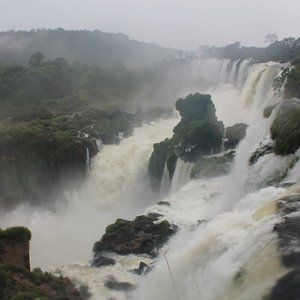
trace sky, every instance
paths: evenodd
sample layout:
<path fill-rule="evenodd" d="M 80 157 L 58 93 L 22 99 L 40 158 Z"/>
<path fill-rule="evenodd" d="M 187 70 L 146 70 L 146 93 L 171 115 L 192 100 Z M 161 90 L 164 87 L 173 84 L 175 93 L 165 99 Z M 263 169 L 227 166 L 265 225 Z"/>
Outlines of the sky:
<path fill-rule="evenodd" d="M 265 36 L 269 33 L 276 33 L 280 39 L 289 36 L 300 37 L 300 0 L 0 0 L 0 32 L 12 29 L 19 30 L 29 30 L 33 28 L 54 28 L 100 30 L 106 32 L 118 32 L 125 33 L 132 39 L 158 44 L 164 46 L 182 49 L 196 49 L 201 45 L 225 45 L 240 40 L 244 46 L 252 45 L 259 46 L 264 46 Z"/>

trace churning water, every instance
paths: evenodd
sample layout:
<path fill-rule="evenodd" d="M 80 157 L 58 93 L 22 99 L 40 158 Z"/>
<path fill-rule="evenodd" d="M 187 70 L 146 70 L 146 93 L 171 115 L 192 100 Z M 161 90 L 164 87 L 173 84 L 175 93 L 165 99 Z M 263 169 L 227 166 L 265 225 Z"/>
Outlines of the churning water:
<path fill-rule="evenodd" d="M 241 122 L 249 124 L 246 136 L 237 149 L 234 163 L 228 176 L 190 180 L 191 165 L 178 160 L 172 183 L 165 173 L 162 186 L 167 185 L 171 187 L 160 192 L 172 206 L 163 206 L 154 203 L 146 175 L 148 161 L 154 143 L 171 136 L 178 119 L 162 120 L 136 128 L 132 136 L 124 140 L 118 145 L 106 146 L 93 160 L 89 178 L 80 194 L 70 195 L 69 205 L 61 207 L 58 213 L 32 210 L 29 206 L 23 206 L 1 218 L 1 226 L 24 225 L 30 227 L 33 233 L 32 249 L 31 253 L 33 265 L 55 269 L 79 283 L 88 285 L 95 299 L 171 300 L 175 299 L 228 300 L 259 300 L 271 289 L 275 281 L 287 271 L 281 266 L 276 237 L 272 230 L 279 218 L 276 213 L 276 200 L 286 189 L 267 186 L 268 178 L 286 167 L 287 161 L 272 154 L 267 155 L 250 167 L 248 161 L 250 156 L 268 134 L 274 115 L 267 119 L 263 119 L 263 109 L 267 106 L 281 103 L 281 94 L 274 94 L 272 87 L 273 79 L 280 73 L 281 65 L 275 63 L 255 64 L 249 61 L 211 60 L 194 60 L 190 66 L 193 82 L 186 90 L 211 94 L 218 118 L 227 126 Z M 93 243 L 101 237 L 106 226 L 118 218 L 133 218 L 136 214 L 152 212 L 163 215 L 161 219 L 177 225 L 180 230 L 162 249 L 156 259 L 132 255 L 126 256 L 110 255 L 117 261 L 116 265 L 98 268 L 88 267 Z M 117 281 L 133 283 L 137 288 L 129 293 L 108 290 L 103 284 L 112 275 Z M 142 261 L 155 267 L 148 275 L 139 276 L 130 272 Z M 289 172 L 288 180 L 298 183 L 300 163 Z"/>

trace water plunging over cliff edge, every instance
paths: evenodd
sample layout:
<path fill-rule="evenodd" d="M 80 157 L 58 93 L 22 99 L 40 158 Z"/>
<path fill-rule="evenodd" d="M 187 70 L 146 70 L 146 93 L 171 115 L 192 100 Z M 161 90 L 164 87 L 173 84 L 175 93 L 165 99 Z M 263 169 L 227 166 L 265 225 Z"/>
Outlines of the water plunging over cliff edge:
<path fill-rule="evenodd" d="M 270 118 L 263 118 L 263 110 L 266 106 L 281 103 L 281 96 L 274 94 L 272 87 L 273 80 L 280 72 L 281 66 L 275 63 L 255 64 L 249 61 L 212 60 L 196 60 L 189 66 L 194 80 L 187 89 L 188 93 L 195 92 L 210 93 L 216 108 L 216 114 L 227 126 L 240 122 L 249 124 L 246 136 L 239 145 L 231 171 L 228 175 L 210 178 L 201 178 L 185 183 L 191 168 L 178 161 L 176 167 L 170 193 L 164 200 L 170 202 L 170 206 L 154 204 L 146 208 L 145 213 L 158 213 L 162 215 L 161 220 L 167 220 L 181 229 L 161 251 L 156 259 L 133 255 L 124 256 L 108 254 L 117 261 L 116 265 L 97 268 L 90 268 L 88 263 L 93 242 L 100 238 L 104 231 L 104 227 L 119 217 L 130 218 L 143 211 L 148 204 L 142 201 L 147 196 L 149 187 L 145 178 L 148 159 L 152 150 L 152 144 L 170 136 L 172 129 L 179 120 L 168 120 L 147 124 L 140 128 L 136 128 L 132 137 L 123 140 L 119 146 L 105 146 L 100 154 L 92 161 L 89 180 L 82 195 L 72 195 L 68 209 L 62 209 L 60 214 L 37 212 L 31 213 L 30 208 L 22 207 L 9 215 L 1 217 L 1 225 L 12 225 L 17 223 L 28 226 L 33 232 L 32 255 L 34 265 L 53 267 L 61 266 L 58 271 L 78 282 L 87 284 L 93 294 L 93 299 L 157 299 L 161 300 L 182 299 L 221 300 L 219 299 L 258 300 L 268 293 L 279 277 L 287 272 L 280 262 L 280 254 L 277 248 L 277 237 L 272 228 L 281 219 L 276 212 L 276 199 L 285 189 L 268 185 L 268 179 L 287 165 L 286 158 L 281 158 L 271 153 L 259 159 L 256 164 L 249 166 L 249 158 L 268 134 L 276 109 Z M 133 292 L 112 291 L 105 287 L 105 283 L 112 275 L 118 282 L 127 282 L 136 286 Z M 142 260 L 155 267 L 147 276 L 140 276 L 129 272 L 137 267 Z M 292 168 L 288 176 L 292 182 L 299 180 Z M 175 283 L 175 289 L 166 263 L 167 258 Z M 299 169 L 299 163 L 294 167 Z"/>

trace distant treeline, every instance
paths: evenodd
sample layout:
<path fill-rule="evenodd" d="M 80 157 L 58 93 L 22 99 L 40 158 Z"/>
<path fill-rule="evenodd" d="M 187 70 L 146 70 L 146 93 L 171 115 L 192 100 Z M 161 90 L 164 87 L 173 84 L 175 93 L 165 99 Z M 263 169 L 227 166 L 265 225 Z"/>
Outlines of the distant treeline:
<path fill-rule="evenodd" d="M 240 42 L 236 42 L 223 47 L 219 47 L 201 46 L 201 55 L 204 57 L 227 58 L 230 59 L 247 59 L 251 58 L 256 60 L 259 62 L 270 61 L 274 61 L 285 62 L 292 61 L 300 57 L 300 38 L 289 37 L 281 40 L 273 40 L 269 46 L 265 47 L 246 47 L 242 46 Z"/>
<path fill-rule="evenodd" d="M 60 111 L 66 112 L 68 111 L 81 110 L 80 106 L 94 106 L 98 105 L 114 107 L 115 106 L 120 107 L 121 103 L 125 104 L 127 100 L 131 98 L 135 90 L 136 80 L 135 73 L 121 65 L 117 65 L 113 68 L 106 70 L 96 66 L 88 66 L 77 63 L 70 64 L 65 59 L 61 58 L 44 61 L 41 59 L 36 60 L 38 57 L 43 58 L 42 53 L 34 53 L 30 60 L 31 66 L 13 65 L 0 67 L 0 104 L 2 108 L 0 117 L 13 116 L 20 110 L 20 115 L 25 111 L 34 111 L 42 107 L 59 112 Z"/>
<path fill-rule="evenodd" d="M 150 67 L 137 69 L 130 69 L 121 64 L 115 64 L 107 68 L 94 65 L 88 65 L 77 62 L 71 63 L 64 58 L 46 59 L 43 53 L 37 52 L 27 58 L 28 65 L 15 64 L 0 66 L 0 121 L 8 118 L 17 121 L 27 121 L 43 116 L 44 112 L 55 114 L 71 114 L 89 109 L 99 109 L 107 111 L 118 110 L 135 112 L 139 109 L 145 109 L 157 106 L 172 107 L 178 93 L 189 81 L 189 70 L 186 66 L 185 60 L 166 60 Z"/>
<path fill-rule="evenodd" d="M 32 53 L 41 52 L 50 59 L 54 59 L 58 57 L 62 57 L 71 62 L 79 62 L 90 65 L 94 64 L 102 66 L 109 66 L 116 63 L 121 63 L 128 67 L 142 67 L 164 59 L 170 56 L 176 55 L 179 51 L 173 49 L 161 47 L 157 45 L 131 40 L 126 35 L 119 33 L 105 33 L 98 30 L 93 31 L 81 30 L 66 30 L 59 28 L 54 30 L 48 29 L 39 29 L 28 31 L 14 31 L 0 32 L 0 65 L 17 64 L 27 64 L 28 58 Z"/>

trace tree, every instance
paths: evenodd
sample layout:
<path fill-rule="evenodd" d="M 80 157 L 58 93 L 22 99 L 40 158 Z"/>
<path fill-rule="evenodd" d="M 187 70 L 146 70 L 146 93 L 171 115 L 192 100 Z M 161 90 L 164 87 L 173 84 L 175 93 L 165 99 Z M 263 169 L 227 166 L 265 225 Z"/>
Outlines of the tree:
<path fill-rule="evenodd" d="M 266 35 L 265 38 L 265 43 L 271 44 L 275 43 L 278 39 L 278 37 L 276 33 L 270 33 Z"/>
<path fill-rule="evenodd" d="M 37 53 L 32 54 L 29 60 L 29 65 L 33 67 L 36 67 L 40 65 L 44 59 L 44 57 L 43 53 L 39 52 L 35 52 Z"/>

